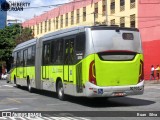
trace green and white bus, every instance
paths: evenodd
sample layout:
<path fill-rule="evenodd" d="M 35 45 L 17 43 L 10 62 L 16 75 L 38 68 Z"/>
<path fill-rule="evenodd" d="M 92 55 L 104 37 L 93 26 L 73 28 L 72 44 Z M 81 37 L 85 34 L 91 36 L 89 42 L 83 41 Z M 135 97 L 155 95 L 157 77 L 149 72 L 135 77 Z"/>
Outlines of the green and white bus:
<path fill-rule="evenodd" d="M 11 73 L 11 81 L 18 86 L 27 86 L 30 92 L 33 88 L 44 90 L 52 91 L 57 93 L 59 99 L 63 100 L 65 95 L 92 97 L 112 97 L 117 96 L 138 95 L 143 94 L 144 90 L 143 67 L 143 57 L 141 39 L 140 34 L 138 29 L 134 28 L 124 28 L 112 26 L 80 26 L 57 31 L 46 35 L 45 35 L 38 39 L 33 39 L 20 44 L 13 50 L 14 67 Z"/>

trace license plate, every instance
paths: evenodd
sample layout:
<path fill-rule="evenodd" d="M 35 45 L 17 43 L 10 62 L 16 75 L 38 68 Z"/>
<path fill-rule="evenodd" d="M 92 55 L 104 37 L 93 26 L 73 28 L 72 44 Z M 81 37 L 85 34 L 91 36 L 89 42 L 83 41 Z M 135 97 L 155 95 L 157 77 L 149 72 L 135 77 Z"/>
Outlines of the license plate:
<path fill-rule="evenodd" d="M 122 92 L 118 92 L 114 93 L 114 96 L 122 96 L 126 95 Z"/>

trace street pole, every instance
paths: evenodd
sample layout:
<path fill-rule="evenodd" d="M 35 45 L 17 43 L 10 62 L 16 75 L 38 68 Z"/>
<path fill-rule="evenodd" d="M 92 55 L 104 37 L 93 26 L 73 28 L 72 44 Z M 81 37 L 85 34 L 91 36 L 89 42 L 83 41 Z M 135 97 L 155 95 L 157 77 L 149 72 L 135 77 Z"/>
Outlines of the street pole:
<path fill-rule="evenodd" d="M 21 28 L 22 24 L 22 20 L 16 19 L 16 24 L 17 23 L 19 23 L 17 21 L 20 21 L 19 26 L 20 24 L 20 36 L 22 32 L 22 26 Z"/>

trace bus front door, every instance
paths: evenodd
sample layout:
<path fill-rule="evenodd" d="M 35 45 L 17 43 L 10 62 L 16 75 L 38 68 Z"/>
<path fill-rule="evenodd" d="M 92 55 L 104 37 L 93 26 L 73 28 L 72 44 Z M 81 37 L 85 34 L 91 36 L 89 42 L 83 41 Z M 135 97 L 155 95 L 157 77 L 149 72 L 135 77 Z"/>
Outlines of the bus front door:
<path fill-rule="evenodd" d="M 64 82 L 73 83 L 73 76 L 74 72 L 73 74 L 74 69 L 73 71 L 74 57 L 74 44 L 75 38 L 67 38 L 69 39 L 65 39 L 65 41 L 64 45 L 65 43 L 64 48 L 65 48 L 64 51 L 65 49 L 64 54 L 64 73 L 63 71 L 64 77 Z"/>

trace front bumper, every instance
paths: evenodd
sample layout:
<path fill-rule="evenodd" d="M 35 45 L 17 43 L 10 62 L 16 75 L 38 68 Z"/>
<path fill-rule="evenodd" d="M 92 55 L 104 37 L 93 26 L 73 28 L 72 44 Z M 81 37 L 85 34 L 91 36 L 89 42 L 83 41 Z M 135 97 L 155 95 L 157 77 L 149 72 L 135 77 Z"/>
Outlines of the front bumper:
<path fill-rule="evenodd" d="M 87 97 L 113 97 L 122 96 L 135 95 L 139 95 L 143 94 L 144 90 L 144 79 L 143 81 L 139 83 L 136 85 L 120 86 L 115 86 L 103 87 L 97 86 L 89 82 L 88 82 L 85 84 L 86 94 Z"/>

